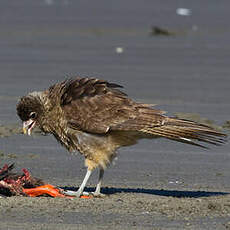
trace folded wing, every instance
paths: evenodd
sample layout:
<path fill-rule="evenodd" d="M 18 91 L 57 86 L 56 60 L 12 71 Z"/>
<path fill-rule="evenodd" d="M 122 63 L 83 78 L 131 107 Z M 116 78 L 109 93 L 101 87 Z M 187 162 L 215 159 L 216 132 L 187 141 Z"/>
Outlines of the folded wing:
<path fill-rule="evenodd" d="M 91 133 L 100 134 L 104 134 L 110 131 L 133 131 L 155 136 L 159 136 L 186 143 L 198 145 L 191 140 L 196 140 L 210 143 L 211 144 L 221 144 L 224 140 L 225 134 L 214 130 L 210 127 L 202 125 L 192 121 L 188 121 L 164 116 L 164 112 L 153 108 L 147 104 L 137 103 L 128 98 L 126 94 L 119 90 L 122 86 L 102 80 L 85 78 L 76 78 L 76 79 L 63 82 L 50 88 L 50 93 L 59 90 L 60 100 L 60 104 L 67 120 L 69 127 Z"/>

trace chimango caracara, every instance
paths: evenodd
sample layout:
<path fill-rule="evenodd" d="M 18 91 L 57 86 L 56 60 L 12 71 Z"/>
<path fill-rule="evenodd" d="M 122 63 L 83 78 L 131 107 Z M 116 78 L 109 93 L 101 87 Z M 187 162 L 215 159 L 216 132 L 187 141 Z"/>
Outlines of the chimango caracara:
<path fill-rule="evenodd" d="M 199 141 L 217 145 L 222 143 L 225 135 L 207 126 L 196 123 L 192 121 L 178 119 L 165 116 L 162 111 L 152 108 L 151 105 L 135 102 L 127 97 L 127 95 L 118 89 L 120 85 L 97 79 L 85 78 L 75 78 L 77 79 L 67 80 L 52 86 L 47 90 L 42 92 L 33 92 L 21 98 L 17 106 L 17 112 L 23 123 L 23 127 L 24 133 L 31 134 L 33 127 L 38 126 L 43 132 L 53 134 L 57 140 L 71 152 L 77 150 L 85 157 L 85 164 L 87 168 L 87 172 L 83 181 L 77 192 L 73 192 L 69 195 L 81 196 L 88 180 L 93 170 L 99 167 L 99 180 L 94 195 L 100 195 L 101 184 L 104 172 L 106 168 L 112 161 L 116 154 L 116 150 L 121 147 L 136 144 L 138 139 L 145 138 L 163 137 L 177 141 L 200 146 L 196 141 Z"/>

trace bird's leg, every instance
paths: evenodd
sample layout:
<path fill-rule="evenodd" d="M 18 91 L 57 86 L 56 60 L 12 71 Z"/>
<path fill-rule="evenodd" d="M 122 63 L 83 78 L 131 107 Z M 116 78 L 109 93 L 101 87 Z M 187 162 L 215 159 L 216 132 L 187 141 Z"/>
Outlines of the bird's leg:
<path fill-rule="evenodd" d="M 90 176 L 92 172 L 91 170 L 87 169 L 87 171 L 83 181 L 77 192 L 73 191 L 69 191 L 69 190 L 64 192 L 65 195 L 80 197 L 81 195 L 85 195 L 83 193 L 83 191 Z"/>
<path fill-rule="evenodd" d="M 98 184 L 97 184 L 95 192 L 92 194 L 95 196 L 103 196 L 103 194 L 101 194 L 100 189 L 101 191 L 101 186 L 103 178 L 104 173 L 104 169 L 102 168 L 101 168 L 100 167 L 99 176 Z"/>

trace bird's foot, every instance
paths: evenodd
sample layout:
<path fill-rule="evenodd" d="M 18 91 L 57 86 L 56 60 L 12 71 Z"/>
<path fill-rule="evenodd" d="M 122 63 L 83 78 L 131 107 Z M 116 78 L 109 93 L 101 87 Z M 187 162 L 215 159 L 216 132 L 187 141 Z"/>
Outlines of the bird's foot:
<path fill-rule="evenodd" d="M 80 198 L 84 198 L 89 197 L 90 194 L 88 192 L 74 191 L 69 190 L 65 190 L 64 192 L 63 190 L 63 194 L 69 196 L 77 197 Z"/>
<path fill-rule="evenodd" d="M 80 193 L 80 191 L 76 191 L 66 190 L 61 192 L 63 193 L 63 194 L 67 196 L 69 196 L 81 198 L 91 198 L 89 197 L 93 198 L 92 197 L 98 198 L 102 198 L 106 197 L 106 195 L 102 193 L 98 192 L 86 192 Z"/>

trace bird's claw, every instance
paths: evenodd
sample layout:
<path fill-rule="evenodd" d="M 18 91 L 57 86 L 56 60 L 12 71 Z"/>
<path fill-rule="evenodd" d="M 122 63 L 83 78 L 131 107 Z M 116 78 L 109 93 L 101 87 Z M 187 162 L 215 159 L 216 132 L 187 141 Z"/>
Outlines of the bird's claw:
<path fill-rule="evenodd" d="M 98 192 L 86 192 L 80 193 L 80 191 L 73 191 L 69 190 L 65 190 L 61 192 L 63 193 L 63 194 L 67 196 L 82 198 L 93 198 L 91 197 L 100 198 L 104 198 L 106 195 L 102 193 Z"/>
<path fill-rule="evenodd" d="M 81 198 L 90 198 L 90 194 L 88 192 L 84 192 L 82 193 L 78 191 L 65 190 L 61 192 L 63 193 L 63 194 L 67 196 L 69 196 Z"/>

